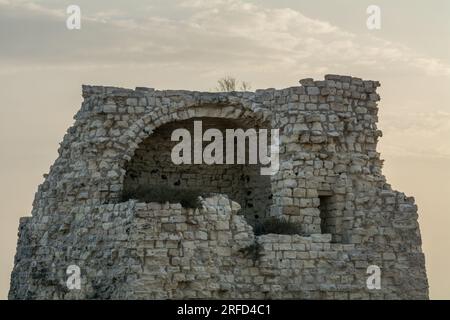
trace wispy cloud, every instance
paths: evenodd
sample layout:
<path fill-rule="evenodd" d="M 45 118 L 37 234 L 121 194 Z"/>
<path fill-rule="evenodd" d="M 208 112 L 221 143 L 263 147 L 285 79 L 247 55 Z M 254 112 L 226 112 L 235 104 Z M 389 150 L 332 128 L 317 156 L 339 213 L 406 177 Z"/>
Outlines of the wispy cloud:
<path fill-rule="evenodd" d="M 24 13 L 33 13 L 43 15 L 51 16 L 61 18 L 65 18 L 65 11 L 63 8 L 60 10 L 55 10 L 33 2 L 21 0 L 0 0 L 0 5 L 7 9 L 16 9 L 20 10 Z"/>
<path fill-rule="evenodd" d="M 0 51 L 0 60 L 4 63 L 33 63 L 43 65 L 83 65 L 88 61 L 103 64 L 125 64 L 131 60 L 137 63 L 157 63 L 177 65 L 191 65 L 194 69 L 203 66 L 205 70 L 221 65 L 232 69 L 245 68 L 250 71 L 263 70 L 267 72 L 278 70 L 298 70 L 298 74 L 305 73 L 344 72 L 364 68 L 374 73 L 384 69 L 393 72 L 414 71 L 429 75 L 450 75 L 450 66 L 432 57 L 422 56 L 404 46 L 373 37 L 362 38 L 327 22 L 308 17 L 296 10 L 288 8 L 269 8 L 242 0 L 198 0 L 176 1 L 166 5 L 184 13 L 175 17 L 168 14 L 150 15 L 138 18 L 116 9 L 112 9 L 95 12 L 83 13 L 83 24 L 80 37 L 72 31 L 66 30 L 64 22 L 65 10 L 56 10 L 25 1 L 16 2 L 1 0 L 0 20 L 8 24 L 9 34 L 0 34 L 0 39 L 7 49 Z M 34 16 L 35 25 L 28 18 L 26 32 L 19 26 L 30 13 Z M 47 27 L 43 27 L 42 20 L 48 18 Z"/>

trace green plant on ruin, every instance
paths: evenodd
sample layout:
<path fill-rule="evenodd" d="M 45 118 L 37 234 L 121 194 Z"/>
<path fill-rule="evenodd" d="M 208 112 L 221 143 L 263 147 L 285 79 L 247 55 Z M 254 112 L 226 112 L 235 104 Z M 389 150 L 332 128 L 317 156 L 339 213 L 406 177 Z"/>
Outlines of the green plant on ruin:
<path fill-rule="evenodd" d="M 201 208 L 201 203 L 199 198 L 202 194 L 199 190 L 193 189 L 174 188 L 166 186 L 148 186 L 146 187 L 142 187 L 125 191 L 122 194 L 121 201 L 125 202 L 131 199 L 135 199 L 142 202 L 173 203 L 179 203 L 185 208 Z"/>
<path fill-rule="evenodd" d="M 271 234 L 283 234 L 288 235 L 301 234 L 301 225 L 298 223 L 290 222 L 283 218 L 271 217 L 254 224 L 254 231 L 255 235 Z"/>

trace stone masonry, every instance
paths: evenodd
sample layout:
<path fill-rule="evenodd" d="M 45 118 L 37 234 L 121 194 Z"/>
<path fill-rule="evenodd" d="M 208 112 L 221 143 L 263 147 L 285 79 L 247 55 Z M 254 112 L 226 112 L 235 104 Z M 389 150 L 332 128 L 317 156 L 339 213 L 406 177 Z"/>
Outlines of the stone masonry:
<path fill-rule="evenodd" d="M 124 89 L 111 87 L 83 86 L 84 103 L 59 147 L 59 156 L 36 193 L 31 217 L 20 218 L 18 243 L 9 295 L 9 299 L 174 299 L 178 298 L 321 299 L 428 299 L 428 286 L 414 199 L 392 189 L 382 174 L 382 161 L 376 147 L 381 131 L 376 127 L 379 95 L 375 92 L 380 83 L 347 76 L 327 75 L 323 81 L 301 80 L 300 85 L 280 90 L 273 89 L 220 93 L 168 90 L 160 91 L 149 88 Z M 224 128 L 276 128 L 280 130 L 280 171 L 272 176 L 260 176 L 258 165 L 175 165 L 170 162 L 170 130 L 181 126 L 190 127 L 194 120 L 202 120 L 206 126 Z M 157 188 L 163 185 L 182 188 L 200 188 L 209 194 L 200 198 L 201 208 L 183 208 L 179 203 L 145 203 L 134 200 L 122 201 L 122 195 L 128 188 L 151 187 Z M 255 236 L 251 226 L 253 221 L 274 215 L 302 225 L 301 235 L 267 234 Z M 71 265 L 78 265 L 81 271 L 81 289 L 68 290 L 66 269 Z M 367 288 L 367 268 L 372 265 L 381 267 L 381 289 Z"/>

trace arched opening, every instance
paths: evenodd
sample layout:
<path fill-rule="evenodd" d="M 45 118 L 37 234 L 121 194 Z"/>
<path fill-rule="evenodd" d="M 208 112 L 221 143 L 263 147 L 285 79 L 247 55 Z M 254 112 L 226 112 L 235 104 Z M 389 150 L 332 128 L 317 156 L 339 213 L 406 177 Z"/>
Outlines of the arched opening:
<path fill-rule="evenodd" d="M 216 164 L 175 164 L 171 159 L 172 148 L 180 142 L 170 140 L 173 131 L 180 128 L 187 129 L 194 138 L 194 121 L 201 121 L 203 132 L 209 129 L 218 129 L 222 133 L 225 143 L 226 129 L 241 129 L 246 130 L 252 128 L 256 130 L 269 127 L 267 123 L 261 123 L 255 120 L 202 117 L 167 123 L 159 127 L 147 138 L 141 142 L 130 161 L 126 163 L 125 168 L 126 172 L 123 185 L 123 194 L 129 198 L 133 198 L 133 193 L 142 190 L 156 191 L 160 193 L 173 194 L 175 202 L 180 199 L 179 193 L 185 192 L 202 194 L 215 193 L 227 194 L 230 199 L 239 203 L 246 218 L 251 223 L 260 220 L 268 215 L 272 203 L 271 180 L 269 175 L 260 175 L 261 164 L 248 164 L 248 141 L 246 141 L 246 160 L 245 164 Z M 202 150 L 211 142 L 202 142 Z M 236 141 L 234 141 L 236 150 Z"/>

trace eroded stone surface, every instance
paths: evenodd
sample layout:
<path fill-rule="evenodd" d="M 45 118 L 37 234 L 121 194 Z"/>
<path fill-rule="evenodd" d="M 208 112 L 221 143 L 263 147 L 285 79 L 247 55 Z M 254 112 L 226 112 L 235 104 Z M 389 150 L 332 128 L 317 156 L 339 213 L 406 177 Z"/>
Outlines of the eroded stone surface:
<path fill-rule="evenodd" d="M 148 88 L 124 89 L 108 87 L 83 86 L 84 103 L 60 145 L 58 157 L 36 193 L 31 217 L 22 218 L 9 297 L 13 299 L 174 298 L 309 298 L 422 299 L 428 297 L 428 287 L 414 199 L 392 189 L 381 172 L 382 162 L 375 146 L 381 133 L 376 127 L 379 95 L 375 92 L 380 83 L 346 76 L 329 75 L 322 81 L 303 79 L 300 86 L 280 90 L 270 89 L 251 92 L 211 93 L 172 90 L 160 91 Z M 129 164 L 134 162 L 157 129 L 166 124 L 194 118 L 240 120 L 250 126 L 262 124 L 281 129 L 280 171 L 269 179 L 270 203 L 263 214 L 282 215 L 290 221 L 302 223 L 303 235 L 264 235 L 256 237 L 237 203 L 222 195 L 212 195 L 203 199 L 202 208 L 196 210 L 183 208 L 178 204 L 139 203 L 133 200 L 120 203 Z M 82 290 L 68 290 L 66 284 L 66 268 L 74 264 L 81 268 Z M 368 265 L 378 265 L 382 269 L 381 290 L 369 290 L 366 286 Z M 242 253 L 256 241 L 261 247 L 257 260 Z M 252 201 L 237 197 L 230 191 L 229 197 L 239 202 Z M 187 185 L 200 178 L 194 174 L 191 179 L 185 175 Z M 227 189 L 217 185 L 217 191 L 227 194 Z"/>

